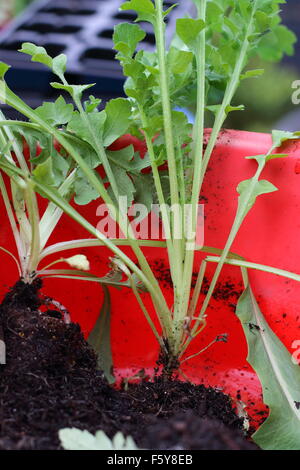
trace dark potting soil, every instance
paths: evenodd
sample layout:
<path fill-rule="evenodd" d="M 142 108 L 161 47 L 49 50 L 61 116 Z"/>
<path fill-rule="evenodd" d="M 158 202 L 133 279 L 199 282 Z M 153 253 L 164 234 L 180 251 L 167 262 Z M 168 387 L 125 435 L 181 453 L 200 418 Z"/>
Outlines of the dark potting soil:
<path fill-rule="evenodd" d="M 60 449 L 58 430 L 65 427 L 76 427 L 94 432 L 102 428 L 111 438 L 118 430 L 132 436 L 140 448 L 165 449 L 255 449 L 254 445 L 245 439 L 242 429 L 242 422 L 233 411 L 229 397 L 212 389 L 176 381 L 165 381 L 158 377 L 152 382 L 143 382 L 119 391 L 108 386 L 97 366 L 97 361 L 94 353 L 85 341 L 78 325 L 64 323 L 57 308 L 42 312 L 43 299 L 38 296 L 42 281 L 36 280 L 30 287 L 20 281 L 7 295 L 0 308 L 0 325 L 3 329 L 7 352 L 7 365 L 0 365 L 0 450 L 50 450 Z"/>

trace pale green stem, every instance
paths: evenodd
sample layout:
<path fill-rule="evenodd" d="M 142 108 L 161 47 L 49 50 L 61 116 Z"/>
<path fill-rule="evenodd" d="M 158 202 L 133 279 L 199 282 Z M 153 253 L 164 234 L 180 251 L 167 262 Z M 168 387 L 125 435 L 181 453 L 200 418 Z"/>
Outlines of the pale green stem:
<path fill-rule="evenodd" d="M 2 194 L 3 199 L 7 214 L 11 227 L 14 237 L 18 253 L 19 258 L 22 266 L 23 271 L 23 263 L 26 256 L 25 251 L 25 247 L 16 223 L 13 211 L 7 191 L 7 190 L 2 176 L 0 172 L 0 190 Z M 6 145 L 6 140 L 0 131 L 0 138 L 3 144 Z"/>
<path fill-rule="evenodd" d="M 254 16 L 256 10 L 257 0 L 255 0 L 253 4 L 253 8 L 243 43 L 230 81 L 227 86 L 223 101 L 217 115 L 207 147 L 204 154 L 199 180 L 199 196 L 202 188 L 203 181 L 211 155 L 216 143 L 221 128 L 226 118 L 226 109 L 228 105 L 230 105 L 239 83 L 245 60 L 249 46 L 249 37 L 252 31 Z M 196 333 L 197 328 L 202 320 L 205 312 L 209 303 L 218 278 L 222 269 L 223 265 L 237 232 L 235 234 L 231 233 L 218 266 L 217 267 L 213 280 L 199 316 L 199 320 L 194 324 L 193 333 Z M 184 351 L 192 339 L 189 338 L 184 347 Z M 190 262 L 190 257 L 188 253 L 188 261 Z M 228 253 L 224 256 L 226 252 Z"/>
<path fill-rule="evenodd" d="M 8 250 L 3 247 L 0 247 L 0 250 L 6 253 L 7 254 L 13 259 L 17 266 L 19 275 L 20 277 L 22 276 L 22 272 L 21 267 L 16 257 Z"/>
<path fill-rule="evenodd" d="M 195 235 L 191 243 L 195 243 L 196 239 L 197 222 L 198 218 L 198 208 L 201 186 L 200 180 L 201 175 L 204 138 L 205 97 L 205 83 L 206 45 L 206 33 L 204 28 L 199 35 L 199 43 L 197 49 L 197 105 L 196 121 L 193 132 L 194 145 L 193 148 L 193 179 L 191 203 L 192 211 L 192 231 Z M 177 333 L 177 339 L 175 347 L 178 351 L 182 338 L 180 333 L 183 333 L 183 326 L 184 318 L 187 314 L 191 290 L 191 286 L 193 270 L 194 258 L 195 249 L 188 248 L 186 251 L 183 276 L 182 289 L 182 293 L 180 297 L 180 301 L 174 315 L 174 329 Z M 199 18 L 205 22 L 206 18 L 206 0 L 202 0 L 199 9 Z"/>
<path fill-rule="evenodd" d="M 10 126 L 4 126 L 4 130 L 9 140 L 12 144 L 13 149 L 16 155 L 19 165 L 23 172 L 27 175 L 29 175 L 29 171 L 26 160 L 23 154 L 23 149 L 20 149 L 20 147 L 17 143 L 14 135 L 11 131 L 9 127 Z M 4 120 L 4 116 L 2 112 L 0 110 L 0 116 L 1 120 L 3 118 Z M 4 121 L 0 122 L 0 124 L 3 125 L 3 122 L 6 122 Z"/>
<path fill-rule="evenodd" d="M 42 217 L 40 223 L 41 250 L 43 250 L 64 212 L 52 203 L 49 203 L 47 208 Z M 68 176 L 61 186 L 58 190 L 61 196 L 65 197 L 74 181 L 75 181 L 76 169 L 74 169 Z"/>
<path fill-rule="evenodd" d="M 97 283 L 114 287 L 118 288 L 122 287 L 131 288 L 130 282 L 120 282 L 111 280 L 107 278 L 106 280 L 100 277 L 90 274 L 79 272 L 75 270 L 59 269 L 52 269 L 54 270 L 48 269 L 42 269 L 36 272 L 36 276 L 40 276 L 44 278 L 50 278 L 71 279 L 80 280 Z"/>
<path fill-rule="evenodd" d="M 168 255 L 170 267 L 171 275 L 174 286 L 178 286 L 179 279 L 177 274 L 179 274 L 175 267 L 176 263 L 176 254 L 171 236 L 170 218 L 168 211 L 163 210 L 166 205 L 160 177 L 159 172 L 155 159 L 155 153 L 153 143 L 146 130 L 145 132 L 145 137 L 150 160 L 154 182 L 159 204 L 161 208 L 162 221 L 164 229 L 166 236 L 166 242 L 168 251 Z M 142 108 L 140 106 L 139 110 L 142 124 L 143 128 L 147 129 L 148 125 L 148 121 L 146 116 Z"/>
<path fill-rule="evenodd" d="M 90 239 L 82 239 L 80 240 L 76 240 L 58 243 L 50 246 L 44 249 L 41 253 L 40 257 L 40 261 L 46 257 L 55 254 L 59 252 L 64 251 L 81 248 L 94 247 L 105 246 L 104 242 L 97 239 L 96 240 Z M 138 240 L 138 242 L 141 247 L 166 248 L 166 244 L 165 242 L 146 240 Z M 129 239 L 109 239 L 113 244 L 117 246 L 129 246 L 130 244 Z"/>
<path fill-rule="evenodd" d="M 231 259 L 227 258 L 224 263 L 228 265 L 240 267 L 241 268 L 252 269 L 272 274 L 284 277 L 295 281 L 300 282 L 300 275 L 295 273 L 290 272 L 285 270 L 260 264 L 250 262 Z M 216 257 L 208 256 L 206 259 L 207 262 L 220 263 L 220 257 Z"/>
<path fill-rule="evenodd" d="M 26 210 L 24 197 L 25 187 L 26 185 L 24 181 L 22 185 L 19 185 L 20 179 L 16 181 L 11 177 L 11 190 L 13 206 L 14 212 L 20 228 L 20 236 L 23 241 L 25 249 L 25 254 L 27 258 L 29 252 L 31 240 L 31 226 L 26 214 Z"/>
<path fill-rule="evenodd" d="M 40 268 L 39 271 L 40 272 L 46 272 L 44 271 L 49 270 L 49 268 L 55 266 L 57 264 L 61 264 L 59 263 L 65 262 L 65 258 L 61 258 L 59 259 L 54 261 L 44 267 Z"/>
<path fill-rule="evenodd" d="M 197 306 L 202 287 L 206 269 L 207 265 L 207 260 L 203 260 L 198 274 L 196 283 L 191 302 L 189 307 L 188 314 L 189 317 L 193 317 L 195 313 Z"/>
<path fill-rule="evenodd" d="M 210 302 L 211 298 L 224 265 L 231 247 L 242 224 L 248 212 L 249 211 L 240 211 L 238 208 L 234 222 L 227 241 L 224 249 L 216 269 L 207 294 L 203 303 L 198 319 L 195 323 L 192 330 L 192 336 L 196 335 L 197 329 L 199 325 L 203 320 L 205 313 Z M 244 203 L 246 208 L 253 194 L 253 191 L 258 181 L 260 175 L 265 166 L 265 160 L 259 164 L 259 166 L 255 175 L 252 179 L 251 183 L 247 192 L 247 198 L 245 198 L 246 202 Z M 185 344 L 181 352 L 181 356 L 185 350 L 188 346 L 192 338 L 189 338 Z"/>
<path fill-rule="evenodd" d="M 40 260 L 41 260 L 47 256 L 54 254 L 58 252 L 63 251 L 74 249 L 89 247 L 105 246 L 104 242 L 97 239 L 83 239 L 79 240 L 75 240 L 57 243 L 44 249 L 41 253 Z M 166 241 L 146 240 L 137 240 L 141 247 L 160 248 L 166 248 Z M 196 250 L 206 253 L 214 254 L 219 255 L 223 251 L 212 247 L 203 247 Z M 130 244 L 128 239 L 110 239 L 110 242 L 117 246 L 129 246 Z M 243 260 L 245 259 L 235 254 L 231 253 L 229 254 L 235 259 L 239 259 Z"/>
<path fill-rule="evenodd" d="M 41 248 L 40 242 L 40 238 L 39 223 L 40 222 L 39 215 L 39 210 L 36 195 L 32 183 L 28 180 L 27 188 L 25 192 L 25 197 L 31 228 L 31 242 L 30 255 L 28 265 L 28 270 L 26 274 L 26 278 L 27 282 L 31 282 L 32 274 L 37 270 Z"/>
<path fill-rule="evenodd" d="M 14 203 L 14 208 L 20 224 L 20 233 L 25 236 L 25 246 L 29 235 L 30 237 L 30 254 L 25 253 L 22 261 L 25 263 L 23 275 L 28 282 L 31 282 L 32 274 L 37 268 L 40 250 L 39 217 L 39 213 L 37 199 L 36 195 L 29 182 L 22 193 L 25 197 L 27 208 L 29 214 L 30 222 L 28 221 L 23 207 L 24 201 L 19 201 L 20 190 L 15 187 L 12 179 L 12 192 Z M 14 151 L 23 174 L 27 177 L 29 176 L 29 169 L 25 158 L 23 154 L 23 150 L 17 142 L 13 133 L 8 126 L 4 126 L 4 130 L 8 138 L 11 142 Z M 3 112 L 0 112 L 0 117 L 4 118 Z"/>
<path fill-rule="evenodd" d="M 171 202 L 172 204 L 179 204 L 179 197 L 177 177 L 177 171 L 175 151 L 172 121 L 172 115 L 170 99 L 168 74 L 166 62 L 165 28 L 163 13 L 163 4 L 162 0 L 155 0 L 157 17 L 154 29 L 156 38 L 157 49 L 159 65 L 160 77 L 161 97 L 163 108 L 164 125 L 166 144 L 166 149 L 167 153 L 170 178 Z"/>
<path fill-rule="evenodd" d="M 156 39 L 160 78 L 160 85 L 164 124 L 165 144 L 167 155 L 168 166 L 170 185 L 171 205 L 174 207 L 179 207 L 180 203 L 177 175 L 177 170 L 175 149 L 173 131 L 171 103 L 170 99 L 168 73 L 166 57 L 165 30 L 165 26 L 163 12 L 163 0 L 155 0 L 156 8 L 156 21 L 154 26 L 154 30 Z M 176 266 L 177 274 L 174 279 L 179 279 L 182 275 L 183 258 L 181 240 L 176 239 L 176 234 L 182 232 L 182 226 L 178 227 L 176 214 L 171 216 L 171 229 L 173 236 L 173 244 L 175 251 L 175 258 L 173 262 Z M 174 286 L 175 304 L 174 309 L 176 310 L 179 295 L 177 281 Z"/>

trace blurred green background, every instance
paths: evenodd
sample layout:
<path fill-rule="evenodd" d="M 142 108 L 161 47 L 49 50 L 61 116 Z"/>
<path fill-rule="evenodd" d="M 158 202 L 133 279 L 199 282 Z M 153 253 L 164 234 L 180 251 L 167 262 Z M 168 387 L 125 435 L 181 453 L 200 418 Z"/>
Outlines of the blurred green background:
<path fill-rule="evenodd" d="M 291 86 L 294 81 L 300 78 L 300 74 L 296 66 L 288 65 L 284 63 L 280 64 L 273 64 L 260 62 L 256 62 L 253 68 L 261 68 L 265 69 L 264 75 L 255 79 L 243 81 L 235 98 L 235 105 L 245 104 L 245 111 L 233 113 L 229 115 L 226 127 L 230 127 L 243 130 L 254 131 L 267 132 L 271 130 L 281 121 L 283 117 L 294 111 L 296 107 L 291 100 L 292 90 Z"/>

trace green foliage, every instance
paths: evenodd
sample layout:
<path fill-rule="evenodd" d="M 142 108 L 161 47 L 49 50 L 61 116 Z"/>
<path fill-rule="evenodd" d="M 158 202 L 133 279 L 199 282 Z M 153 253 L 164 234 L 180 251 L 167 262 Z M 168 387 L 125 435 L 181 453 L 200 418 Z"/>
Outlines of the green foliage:
<path fill-rule="evenodd" d="M 7 71 L 9 70 L 10 66 L 2 62 L 0 62 L 0 79 L 3 79 L 4 78 Z"/>
<path fill-rule="evenodd" d="M 46 185 L 51 185 L 49 186 L 55 185 L 55 177 L 54 177 L 52 160 L 53 159 L 49 158 L 44 162 L 39 164 L 33 171 L 33 176 L 43 184 Z"/>
<path fill-rule="evenodd" d="M 200 19 L 185 18 L 177 20 L 176 30 L 177 34 L 182 41 L 187 45 L 185 46 L 191 47 L 191 49 L 196 50 L 198 42 L 197 41 L 200 32 L 205 28 L 205 24 L 203 20 Z"/>
<path fill-rule="evenodd" d="M 73 114 L 72 118 L 68 124 L 67 129 L 69 132 L 75 135 L 83 140 L 88 143 L 92 143 L 91 139 L 94 133 L 101 141 L 103 139 L 104 125 L 106 120 L 106 116 L 105 112 L 91 113 L 87 115 L 87 120 L 83 121 L 81 114 L 76 110 Z"/>
<path fill-rule="evenodd" d="M 255 69 L 253 70 L 248 70 L 243 74 L 241 76 L 241 80 L 243 80 L 249 78 L 256 78 L 264 74 L 264 70 L 262 69 Z"/>
<path fill-rule="evenodd" d="M 115 27 L 113 39 L 115 45 L 115 49 L 123 54 L 124 56 L 131 57 L 133 56 L 136 50 L 138 43 L 144 39 L 146 35 L 145 31 L 137 25 L 126 23 L 121 23 Z"/>
<path fill-rule="evenodd" d="M 272 331 L 261 312 L 250 287 L 248 287 L 239 300 L 236 313 L 242 324 L 248 344 L 248 361 L 257 373 L 262 384 L 264 401 L 270 407 L 270 415 L 260 428 L 252 437 L 257 444 L 264 450 L 299 450 L 300 444 L 300 411 L 299 407 L 300 397 L 300 372 L 299 365 L 293 363 L 292 357 L 278 337 Z"/>
<path fill-rule="evenodd" d="M 137 21 L 147 21 L 151 23 L 155 23 L 156 18 L 155 13 L 155 9 L 154 5 L 151 0 L 132 0 L 126 2 L 121 5 L 121 10 L 133 10 L 138 14 L 136 22 Z"/>
<path fill-rule="evenodd" d="M 77 100 L 81 100 L 82 98 L 83 93 L 94 86 L 94 84 L 82 85 L 75 85 L 63 84 L 55 82 L 51 82 L 51 86 L 55 89 L 63 90 L 70 94 L 75 101 Z"/>
<path fill-rule="evenodd" d="M 61 54 L 53 59 L 47 52 L 44 48 L 31 43 L 24 43 L 21 47 L 20 52 L 31 56 L 33 62 L 37 62 L 45 65 L 52 70 L 54 74 L 56 74 L 59 78 L 63 77 L 66 71 L 67 59 L 65 55 Z"/>
<path fill-rule="evenodd" d="M 284 131 L 278 130 L 273 130 L 272 133 L 272 137 L 274 148 L 278 148 L 279 147 L 286 141 L 295 138 L 295 134 L 291 132 Z"/>
<path fill-rule="evenodd" d="M 51 125 L 55 126 L 59 126 L 68 123 L 71 119 L 73 114 L 74 108 L 72 104 L 67 104 L 63 97 L 61 96 L 54 102 L 47 102 L 43 103 L 43 105 L 36 109 L 36 113 L 44 120 Z"/>
<path fill-rule="evenodd" d="M 128 129 L 130 124 L 131 112 L 131 106 L 129 101 L 125 99 L 119 98 L 110 101 L 107 105 L 105 110 L 106 116 L 103 133 L 103 143 L 105 147 L 109 146 L 116 140 L 121 136 L 126 133 Z"/>
<path fill-rule="evenodd" d="M 253 178 L 249 180 L 246 180 L 240 183 L 237 189 L 240 196 L 239 199 L 239 203 L 243 211 L 248 212 L 252 208 L 255 203 L 257 197 L 261 195 L 271 193 L 278 190 L 273 184 L 268 181 L 264 180 L 257 181 L 253 182 Z"/>

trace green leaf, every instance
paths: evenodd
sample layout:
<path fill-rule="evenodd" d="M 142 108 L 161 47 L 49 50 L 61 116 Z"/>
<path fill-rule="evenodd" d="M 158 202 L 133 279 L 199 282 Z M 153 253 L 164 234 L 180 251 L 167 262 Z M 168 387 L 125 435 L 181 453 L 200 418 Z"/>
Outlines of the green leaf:
<path fill-rule="evenodd" d="M 49 157 L 45 162 L 38 165 L 37 166 L 33 171 L 33 176 L 37 179 L 39 183 L 41 183 L 45 185 L 54 186 L 55 184 L 55 177 L 53 171 L 53 163 L 51 158 Z"/>
<path fill-rule="evenodd" d="M 49 56 L 45 48 L 36 45 L 32 43 L 27 42 L 22 44 L 22 48 L 18 51 L 20 52 L 31 56 L 32 57 L 32 61 L 35 62 L 41 63 L 45 65 L 49 68 L 52 69 L 53 64 L 53 60 L 51 56 Z"/>
<path fill-rule="evenodd" d="M 7 71 L 9 70 L 10 66 L 5 63 L 0 61 L 0 79 L 3 79 Z"/>
<path fill-rule="evenodd" d="M 59 77 L 62 78 L 64 75 L 66 71 L 67 65 L 67 56 L 63 54 L 60 54 L 60 55 L 54 58 L 52 62 L 52 69 L 55 74 Z"/>
<path fill-rule="evenodd" d="M 102 162 L 98 159 L 100 158 L 92 146 L 87 142 L 79 137 L 72 134 L 65 133 L 64 136 L 72 145 L 72 146 L 76 148 L 77 151 L 80 155 L 85 161 L 91 169 L 97 168 Z"/>
<path fill-rule="evenodd" d="M 138 15 L 136 21 L 147 21 L 153 24 L 154 23 L 156 18 L 155 13 L 155 9 L 154 5 L 151 0 L 130 0 L 132 1 L 128 1 L 121 5 L 120 9 L 123 10 L 134 10 Z"/>
<path fill-rule="evenodd" d="M 112 440 L 102 431 L 96 432 L 95 436 L 85 430 L 84 431 L 74 428 L 64 428 L 59 431 L 59 438 L 62 445 L 65 450 L 82 451 L 92 450 L 95 451 L 134 451 L 139 450 L 130 435 L 126 437 L 119 431 Z"/>
<path fill-rule="evenodd" d="M 81 85 L 65 85 L 60 83 L 54 82 L 50 83 L 50 84 L 54 89 L 58 89 L 63 90 L 69 93 L 75 101 L 77 100 L 81 100 L 83 93 L 87 90 L 94 86 L 95 86 L 95 84 Z"/>
<path fill-rule="evenodd" d="M 229 114 L 230 112 L 237 111 L 243 111 L 245 110 L 245 106 L 244 105 L 234 106 L 228 105 L 230 106 L 227 106 L 225 110 L 226 114 Z"/>
<path fill-rule="evenodd" d="M 103 143 L 105 147 L 109 146 L 116 140 L 121 136 L 125 134 L 128 129 L 130 124 L 131 110 L 131 106 L 130 102 L 126 99 L 122 98 L 118 98 L 109 101 L 105 109 L 106 115 L 106 119 L 103 132 Z"/>
<path fill-rule="evenodd" d="M 239 300 L 236 313 L 242 324 L 248 344 L 248 361 L 257 373 L 262 384 L 264 401 L 270 409 L 269 417 L 252 437 L 255 442 L 264 450 L 299 450 L 300 446 L 300 369 L 298 364 L 294 364 L 291 355 L 269 326 L 261 312 L 250 287 L 248 287 Z"/>
<path fill-rule="evenodd" d="M 123 65 L 123 69 L 125 76 L 130 77 L 136 82 L 143 77 L 145 70 L 145 66 L 139 62 L 135 60 L 130 60 L 132 61 L 129 61 Z M 145 92 L 145 90 L 138 90 L 134 89 L 135 93 L 138 93 Z M 125 84 L 125 89 L 129 88 L 127 84 L 129 83 Z"/>
<path fill-rule="evenodd" d="M 140 174 L 142 175 L 134 176 L 132 177 L 136 191 L 134 197 L 134 202 L 137 204 L 141 204 L 145 206 L 149 213 L 153 202 L 154 183 L 152 175 L 144 174 L 146 175 Z"/>
<path fill-rule="evenodd" d="M 271 160 L 279 158 L 283 158 L 288 157 L 288 154 L 283 154 L 279 153 L 277 154 L 270 154 L 266 155 L 262 154 L 262 155 L 253 156 L 245 157 L 247 159 L 252 159 L 256 160 L 259 165 L 262 162 L 267 162 Z"/>
<path fill-rule="evenodd" d="M 84 206 L 95 200 L 99 199 L 99 193 L 94 187 L 87 179 L 81 170 L 79 170 L 74 184 L 74 189 L 75 195 L 74 200 L 76 204 Z"/>
<path fill-rule="evenodd" d="M 67 124 L 71 120 L 73 113 L 74 109 L 72 104 L 67 104 L 63 97 L 61 96 L 54 102 L 44 102 L 42 106 L 41 106 L 35 110 L 38 115 L 45 121 L 50 124 L 54 126 L 59 126 L 63 124 Z"/>
<path fill-rule="evenodd" d="M 276 148 L 281 147 L 281 146 L 285 141 L 295 139 L 295 134 L 291 132 L 278 130 L 273 130 L 272 133 L 272 139 L 274 148 Z"/>
<path fill-rule="evenodd" d="M 163 16 L 165 17 L 169 15 L 173 10 L 179 6 L 179 3 L 174 3 L 176 4 L 171 5 L 168 9 L 164 11 Z"/>
<path fill-rule="evenodd" d="M 264 73 L 264 69 L 252 69 L 254 70 L 249 70 L 245 72 L 245 73 L 241 75 L 241 80 L 247 79 L 250 78 L 256 78 L 263 75 Z"/>
<path fill-rule="evenodd" d="M 219 111 L 221 107 L 220 103 L 219 105 L 212 105 L 206 106 L 206 110 L 210 111 L 211 112 L 216 115 Z"/>
<path fill-rule="evenodd" d="M 88 343 L 93 347 L 97 354 L 98 358 L 98 364 L 99 368 L 103 371 L 107 381 L 111 384 L 115 382 L 115 379 L 113 375 L 113 363 L 111 346 L 110 335 L 111 311 L 111 302 L 109 290 L 107 286 L 103 285 L 102 286 L 104 293 L 104 299 L 102 307 L 99 316 L 95 325 L 93 329 L 88 338 Z"/>
<path fill-rule="evenodd" d="M 114 174 L 115 179 L 118 183 L 118 191 L 120 197 L 127 197 L 127 202 L 129 208 L 134 200 L 135 189 L 132 180 L 129 176 L 126 170 L 125 170 L 118 165 L 111 163 L 111 168 Z M 115 200 L 115 196 L 110 186 L 108 191 L 112 199 Z"/>
<path fill-rule="evenodd" d="M 125 56 L 132 57 L 134 53 L 139 42 L 143 40 L 146 36 L 146 34 L 140 26 L 128 23 L 121 23 L 115 27 L 113 36 L 114 48 Z"/>
<path fill-rule="evenodd" d="M 281 50 L 285 53 L 290 56 L 294 54 L 294 45 L 297 41 L 298 39 L 296 35 L 290 30 L 285 26 L 281 25 L 279 25 L 276 29 L 278 40 L 281 45 Z"/>
<path fill-rule="evenodd" d="M 294 51 L 294 44 L 296 43 L 297 39 L 296 35 L 283 25 L 279 25 L 274 28 L 267 34 L 262 37 L 259 42 L 257 51 L 262 59 L 272 61 L 280 61 L 284 54 L 293 55 Z"/>
<path fill-rule="evenodd" d="M 230 112 L 239 111 L 243 111 L 245 110 L 245 106 L 243 105 L 235 106 L 229 105 L 225 108 L 225 112 L 227 116 Z M 219 111 L 221 107 L 221 105 L 211 105 L 206 107 L 207 110 L 215 114 L 216 115 Z"/>
<path fill-rule="evenodd" d="M 38 130 L 27 128 L 21 126 L 15 125 L 14 130 L 15 136 L 19 144 L 19 145 L 23 145 L 22 139 L 24 138 L 28 145 L 29 146 L 30 156 L 31 159 L 36 158 L 37 148 L 38 143 L 42 149 L 49 148 L 53 143 L 53 139 Z"/>
<path fill-rule="evenodd" d="M 174 47 L 171 47 L 168 56 L 168 61 L 170 69 L 173 74 L 180 74 L 185 73 L 187 69 L 191 64 L 193 60 L 193 56 L 192 52 L 180 50 Z"/>
<path fill-rule="evenodd" d="M 193 126 L 189 123 L 188 119 L 185 113 L 177 111 L 172 111 L 172 119 L 174 135 L 178 143 L 178 146 L 183 146 L 181 145 L 186 144 L 192 141 L 191 135 Z"/>
<path fill-rule="evenodd" d="M 83 120 L 79 112 L 74 112 L 71 120 L 68 124 L 67 129 L 69 132 L 73 133 L 81 138 L 88 143 L 91 143 L 92 138 L 91 129 L 97 137 L 98 135 L 101 141 L 103 134 L 104 124 L 106 120 L 106 115 L 105 111 L 95 113 L 89 113 L 87 116 L 89 123 L 89 125 Z"/>
<path fill-rule="evenodd" d="M 18 51 L 31 56 L 33 62 L 41 63 L 45 65 L 49 68 L 58 76 L 62 79 L 64 75 L 66 70 L 67 58 L 64 54 L 59 55 L 53 59 L 47 52 L 45 48 L 36 45 L 28 42 L 29 43 L 23 43 L 22 48 Z"/>
<path fill-rule="evenodd" d="M 89 98 L 89 100 L 85 101 L 84 105 L 86 113 L 97 112 L 98 110 L 98 106 L 101 104 L 102 100 L 100 99 L 95 98 L 92 94 Z"/>
<path fill-rule="evenodd" d="M 164 124 L 163 116 L 159 115 L 156 115 L 148 119 L 148 127 L 143 129 L 151 139 L 160 134 Z"/>
<path fill-rule="evenodd" d="M 196 47 L 199 34 L 206 26 L 203 20 L 199 19 L 186 18 L 182 18 L 177 20 L 176 26 L 176 30 L 177 34 L 182 41 L 189 47 Z"/>
<path fill-rule="evenodd" d="M 266 180 L 262 180 L 256 181 L 252 178 L 253 179 L 246 180 L 242 182 L 238 185 L 237 191 L 240 195 L 239 200 L 239 210 L 243 213 L 248 212 L 252 208 L 255 203 L 257 197 L 261 195 L 270 193 L 274 192 L 278 190 L 273 184 Z"/>
<path fill-rule="evenodd" d="M 130 173 L 136 174 L 141 172 L 144 169 L 150 167 L 149 155 L 147 155 L 143 158 L 141 158 L 139 152 L 134 153 L 134 147 L 131 145 L 123 149 L 116 151 L 107 151 L 107 155 L 110 161 L 116 165 Z"/>
<path fill-rule="evenodd" d="M 60 185 L 65 179 L 67 175 L 70 168 L 70 161 L 59 153 L 59 151 L 58 153 L 54 147 L 53 147 L 50 154 L 52 159 L 53 165 L 53 171 L 55 179 L 55 183 L 56 187 Z"/>
<path fill-rule="evenodd" d="M 260 32 L 263 32 L 267 30 L 271 24 L 271 16 L 264 12 L 265 11 L 258 10 L 255 14 L 256 23 L 257 23 Z"/>

